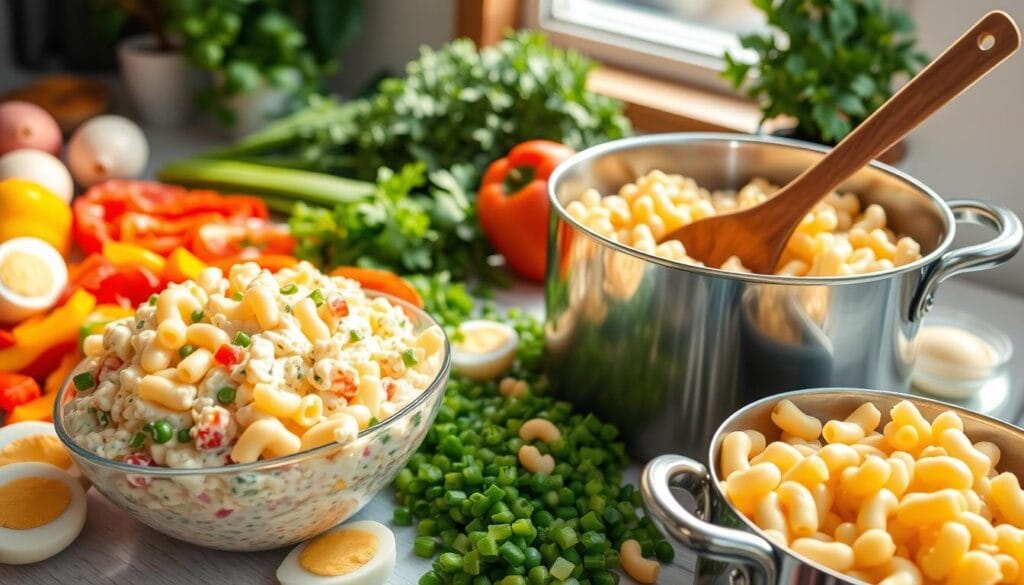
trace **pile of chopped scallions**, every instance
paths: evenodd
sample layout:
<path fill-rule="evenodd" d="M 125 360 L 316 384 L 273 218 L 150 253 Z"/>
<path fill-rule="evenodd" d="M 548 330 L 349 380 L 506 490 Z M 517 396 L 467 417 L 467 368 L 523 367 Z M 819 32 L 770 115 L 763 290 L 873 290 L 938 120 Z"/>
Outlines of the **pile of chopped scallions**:
<path fill-rule="evenodd" d="M 392 522 L 403 527 L 416 523 L 415 555 L 435 559 L 432 570 L 420 577 L 419 585 L 539 585 L 543 584 L 608 585 L 619 583 L 619 547 L 625 540 L 636 539 L 645 555 L 668 563 L 675 557 L 672 547 L 642 510 L 640 492 L 621 481 L 628 459 L 615 427 L 589 415 L 573 414 L 571 405 L 545 396 L 546 384 L 541 372 L 542 326 L 537 320 L 513 310 L 503 320 L 514 326 L 520 337 L 517 359 L 509 376 L 527 382 L 530 391 L 521 396 L 503 396 L 496 381 L 477 383 L 453 374 L 437 417 L 421 447 L 395 481 L 398 503 Z M 559 428 L 562 437 L 550 444 L 532 442 L 541 453 L 553 456 L 556 463 L 552 474 L 529 473 L 518 461 L 520 425 L 534 417 L 549 420 Z M 428 305 L 427 309 L 453 326 L 452 318 L 466 308 L 464 291 L 457 288 L 440 291 L 423 288 L 430 282 L 418 282 Z"/>

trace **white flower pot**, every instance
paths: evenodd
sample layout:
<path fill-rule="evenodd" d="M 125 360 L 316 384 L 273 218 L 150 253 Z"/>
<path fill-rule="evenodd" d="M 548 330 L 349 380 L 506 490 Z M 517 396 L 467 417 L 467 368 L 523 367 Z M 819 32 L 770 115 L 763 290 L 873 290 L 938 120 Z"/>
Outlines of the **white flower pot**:
<path fill-rule="evenodd" d="M 193 111 L 196 72 L 179 51 L 159 51 L 155 35 L 140 35 L 124 39 L 118 46 L 118 59 L 122 77 L 129 96 L 141 120 L 147 125 L 166 127 L 181 125 L 189 120 Z"/>
<path fill-rule="evenodd" d="M 273 119 L 281 114 L 288 105 L 292 93 L 287 90 L 274 87 L 265 80 L 261 80 L 258 86 L 248 92 L 234 94 L 224 99 L 223 103 L 234 115 L 234 124 L 227 128 L 227 132 L 235 139 L 260 129 Z M 214 73 L 214 83 L 218 84 L 222 83 L 222 75 Z"/>

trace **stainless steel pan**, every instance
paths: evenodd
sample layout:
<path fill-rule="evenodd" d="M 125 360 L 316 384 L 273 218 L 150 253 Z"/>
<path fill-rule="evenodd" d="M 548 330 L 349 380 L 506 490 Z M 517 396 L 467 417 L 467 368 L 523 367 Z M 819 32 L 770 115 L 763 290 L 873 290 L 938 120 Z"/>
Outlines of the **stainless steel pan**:
<path fill-rule="evenodd" d="M 811 585 L 859 582 L 827 569 L 769 541 L 753 523 L 744 517 L 725 499 L 718 486 L 721 479 L 717 473 L 721 443 L 726 435 L 735 430 L 755 429 L 764 433 L 769 441 L 777 439 L 779 434 L 769 416 L 777 401 L 788 398 L 804 411 L 823 420 L 845 417 L 864 402 L 870 401 L 883 412 L 882 425 L 888 422 L 888 412 L 893 405 L 902 400 L 911 400 L 929 421 L 944 410 L 953 410 L 964 420 L 964 432 L 974 441 L 989 441 L 1002 448 L 999 470 L 1024 474 L 1024 431 L 1017 427 L 964 409 L 936 401 L 894 393 L 854 389 L 816 389 L 786 393 L 760 400 L 736 412 L 717 428 L 707 452 L 708 467 L 692 458 L 675 455 L 663 455 L 649 462 L 642 477 L 641 487 L 645 503 L 668 533 L 699 555 L 696 571 L 696 584 L 791 584 Z M 679 504 L 671 491 L 672 487 L 686 489 L 697 501 L 696 511 L 687 510 Z"/>
<path fill-rule="evenodd" d="M 592 186 L 607 195 L 654 169 L 690 176 L 709 189 L 737 189 L 756 176 L 782 185 L 823 156 L 825 147 L 784 139 L 743 135 L 690 133 L 651 135 L 610 142 L 581 152 L 558 167 L 548 186 L 553 208 L 546 287 L 546 335 L 548 375 L 557 393 L 619 425 L 633 454 L 644 459 L 669 451 L 700 457 L 719 422 L 756 399 L 792 389 L 833 386 L 907 389 L 916 354 L 915 337 L 938 284 L 956 274 L 993 267 L 1011 258 L 1022 244 L 1022 222 L 1004 208 L 974 200 L 945 201 L 926 185 L 892 167 L 873 162 L 841 187 L 859 194 L 866 203 L 879 203 L 888 211 L 890 227 L 921 242 L 923 256 L 919 261 L 882 273 L 830 278 L 806 278 L 740 274 L 687 265 L 646 254 L 601 237 L 568 216 L 564 207 Z M 997 236 L 983 244 L 952 249 L 957 222 L 987 225 Z"/>

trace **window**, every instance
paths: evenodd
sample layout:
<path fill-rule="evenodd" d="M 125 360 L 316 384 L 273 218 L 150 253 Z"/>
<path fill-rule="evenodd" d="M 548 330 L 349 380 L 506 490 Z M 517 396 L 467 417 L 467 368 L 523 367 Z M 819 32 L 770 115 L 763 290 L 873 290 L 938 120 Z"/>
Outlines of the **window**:
<path fill-rule="evenodd" d="M 728 85 L 717 76 L 723 64 L 722 55 L 727 51 L 739 56 L 747 52 L 739 46 L 738 35 L 765 29 L 764 16 L 747 0 L 530 0 L 526 5 L 525 17 L 527 26 L 545 31 L 557 43 L 579 49 L 610 65 L 721 90 L 728 90 Z"/>

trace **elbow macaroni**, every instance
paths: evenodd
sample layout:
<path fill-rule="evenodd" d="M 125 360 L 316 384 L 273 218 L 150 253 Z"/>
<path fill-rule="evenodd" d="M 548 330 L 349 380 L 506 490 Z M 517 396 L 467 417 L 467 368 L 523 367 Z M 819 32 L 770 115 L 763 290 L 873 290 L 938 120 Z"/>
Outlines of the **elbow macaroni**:
<path fill-rule="evenodd" d="M 603 196 L 593 189 L 584 192 L 580 199 L 567 204 L 566 212 L 574 219 L 601 235 L 642 251 L 684 263 L 702 265 L 688 255 L 679 241 L 658 242 L 667 234 L 683 226 L 708 216 L 750 207 L 766 201 L 777 187 L 757 177 L 737 192 L 719 191 L 711 193 L 690 178 L 654 170 L 621 188 L 616 195 Z M 776 274 L 792 276 L 838 276 L 882 271 L 913 262 L 921 257 L 921 245 L 910 237 L 898 237 L 889 229 L 887 214 L 881 206 L 872 203 L 863 209 L 860 197 L 851 193 L 841 194 L 833 192 L 805 216 L 790 239 L 780 260 Z M 749 272 L 735 256 L 720 266 L 724 271 Z"/>
<path fill-rule="evenodd" d="M 995 471 L 1002 451 L 991 442 L 970 443 L 959 415 L 948 410 L 929 422 L 909 400 L 894 404 L 881 434 L 882 412 L 867 402 L 844 419 L 821 422 L 788 400 L 780 400 L 770 414 L 780 439 L 755 448 L 752 431 L 734 431 L 725 436 L 720 448 L 719 470 L 725 497 L 772 541 L 818 564 L 868 582 L 889 585 L 932 583 L 1019 583 L 1024 561 L 1024 491 L 1014 473 Z M 877 210 L 864 218 L 868 223 L 880 219 Z"/>
<path fill-rule="evenodd" d="M 89 336 L 83 344 L 98 383 L 108 395 L 96 390 L 81 391 L 68 406 L 69 420 L 76 420 L 75 436 L 79 443 L 110 458 L 123 459 L 142 450 L 158 465 L 194 468 L 255 461 L 261 458 L 279 457 L 333 442 L 348 443 L 378 418 L 385 419 L 430 386 L 440 366 L 445 334 L 437 326 L 418 331 L 404 310 L 382 298 L 368 298 L 354 280 L 326 276 L 305 262 L 272 274 L 251 263 L 235 265 L 226 276 L 216 268 L 202 271 L 198 281 L 169 286 L 154 302 L 140 305 L 131 324 L 113 323 L 106 334 Z M 174 439 L 156 445 L 145 430 L 162 419 L 172 425 Z M 416 354 L 416 367 L 405 366 L 404 351 Z M 107 413 L 101 426 L 97 413 Z"/>

